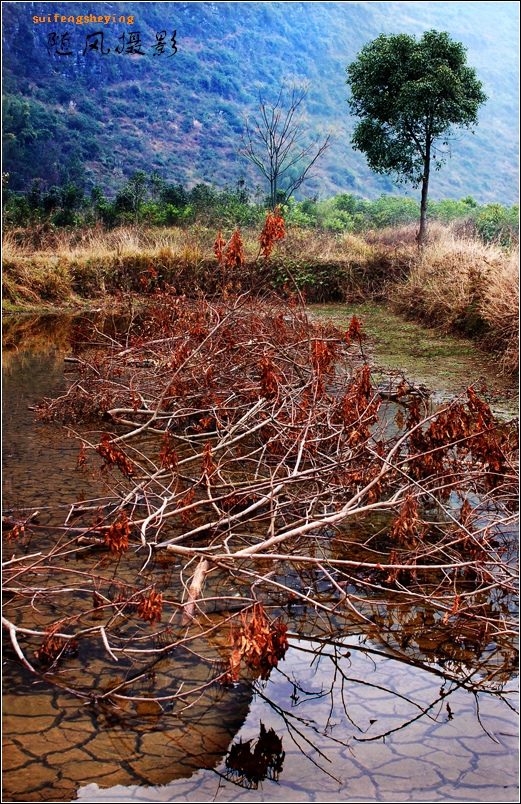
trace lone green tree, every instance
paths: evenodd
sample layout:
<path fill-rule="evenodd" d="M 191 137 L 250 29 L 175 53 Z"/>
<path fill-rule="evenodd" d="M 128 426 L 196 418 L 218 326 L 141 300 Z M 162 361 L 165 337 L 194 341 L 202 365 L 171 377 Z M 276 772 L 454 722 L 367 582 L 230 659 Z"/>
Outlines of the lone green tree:
<path fill-rule="evenodd" d="M 349 101 L 350 109 L 360 120 L 355 126 L 352 142 L 355 149 L 365 153 L 369 165 L 374 172 L 397 175 L 399 181 L 406 181 L 417 187 L 421 184 L 421 207 L 418 241 L 421 246 L 426 241 L 427 203 L 431 162 L 438 170 L 445 160 L 447 146 L 454 127 L 472 128 L 477 122 L 478 109 L 487 99 L 474 69 L 466 64 L 466 49 L 461 43 L 453 41 L 447 33 L 431 30 L 424 33 L 420 39 L 407 34 L 381 35 L 362 48 L 357 58 L 347 69 L 351 97 Z"/>

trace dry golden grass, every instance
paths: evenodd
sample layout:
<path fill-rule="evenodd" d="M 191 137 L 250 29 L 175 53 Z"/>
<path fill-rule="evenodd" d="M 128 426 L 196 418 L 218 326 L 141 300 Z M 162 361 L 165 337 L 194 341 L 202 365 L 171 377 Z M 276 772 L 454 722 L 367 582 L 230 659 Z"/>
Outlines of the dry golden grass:
<path fill-rule="evenodd" d="M 434 222 L 429 227 L 429 243 L 421 253 L 417 250 L 415 225 L 369 232 L 365 237 L 288 227 L 286 239 L 278 244 L 270 261 L 272 276 L 261 271 L 256 281 L 272 281 L 277 288 L 286 269 L 303 281 L 309 290 L 308 298 L 318 301 L 339 300 L 362 301 L 371 298 L 389 299 L 394 309 L 407 316 L 447 331 L 460 332 L 480 338 L 492 349 L 502 354 L 504 370 L 513 371 L 517 368 L 518 343 L 517 314 L 519 299 L 519 285 L 516 267 L 517 255 L 473 239 L 457 236 L 453 228 Z M 4 233 L 4 297 L 15 304 L 36 305 L 41 301 L 60 304 L 71 299 L 96 299 L 119 290 L 140 290 L 139 279 L 153 266 L 163 280 L 172 283 L 181 292 L 218 292 L 220 280 L 213 253 L 216 230 L 200 226 L 184 228 L 123 227 L 109 231 L 97 227 L 70 231 L 51 230 L 41 226 L 26 230 L 11 230 Z M 259 229 L 243 229 L 242 233 L 248 265 L 253 266 L 259 250 Z M 241 272 L 251 282 L 256 270 Z M 223 230 L 224 237 L 228 238 L 232 230 Z"/>
<path fill-rule="evenodd" d="M 369 244 L 375 247 L 405 251 L 409 251 L 416 256 L 417 252 L 417 243 L 418 227 L 415 223 L 406 225 L 370 230 L 364 233 L 364 240 Z M 438 221 L 430 221 L 428 228 L 428 242 L 432 244 L 445 237 L 447 233 L 448 227 Z"/>
<path fill-rule="evenodd" d="M 122 227 L 108 231 L 97 227 L 69 231 L 47 229 L 41 226 L 30 229 L 15 229 L 5 231 L 3 240 L 4 256 L 9 260 L 26 257 L 51 256 L 72 260 L 110 258 L 116 255 L 140 255 L 166 249 L 178 257 L 187 255 L 190 259 L 199 257 L 212 257 L 217 229 L 194 225 L 190 228 L 170 227 Z M 310 259 L 327 260 L 344 260 L 347 252 L 356 252 L 360 255 L 369 255 L 373 251 L 363 238 L 348 234 L 335 235 L 329 232 L 288 227 L 286 239 L 277 246 L 278 253 L 283 255 L 300 256 Z M 240 231 L 248 257 L 254 260 L 259 250 L 259 228 L 245 228 Z M 225 239 L 233 232 L 222 230 Z"/>
<path fill-rule="evenodd" d="M 53 230 L 41 226 L 30 229 L 17 229 L 5 231 L 3 240 L 4 252 L 7 259 L 12 259 L 29 256 L 59 256 L 67 259 L 90 258 L 96 259 L 123 254 L 140 254 L 144 251 L 152 251 L 164 248 L 169 248 L 179 252 L 188 247 L 201 247 L 204 241 L 203 230 L 197 229 L 164 228 L 122 227 L 108 231 L 100 227 L 71 230 Z"/>
<path fill-rule="evenodd" d="M 503 354 L 500 361 L 504 370 L 510 373 L 517 372 L 519 364 L 519 286 L 518 253 L 511 253 L 496 270 L 490 272 L 481 305 L 481 314 L 490 326 L 487 339 L 489 347 Z"/>
<path fill-rule="evenodd" d="M 205 282 L 211 275 L 215 261 L 213 252 L 216 230 L 198 226 L 187 228 L 124 227 L 108 231 L 96 227 L 82 230 L 59 231 L 36 227 L 32 229 L 6 231 L 4 238 L 4 297 L 13 302 L 30 303 L 38 300 L 62 302 L 68 294 L 90 298 L 119 289 L 139 289 L 139 276 L 153 266 L 165 281 L 172 282 L 183 291 L 190 286 L 190 271 L 196 280 L 201 278 L 201 289 L 209 289 Z M 337 236 L 327 233 L 290 228 L 284 241 L 278 245 L 270 263 L 305 263 L 312 266 L 333 263 L 346 274 L 346 285 L 350 282 L 350 270 L 374 263 L 375 251 L 360 238 L 349 235 Z M 259 229 L 246 229 L 241 232 L 248 264 L 252 265 L 259 255 Z M 222 232 L 227 239 L 231 230 Z"/>
<path fill-rule="evenodd" d="M 168 229 L 151 229 L 127 227 L 106 231 L 100 228 L 68 231 L 47 231 L 42 227 L 29 230 L 12 230 L 4 234 L 4 297 L 15 303 L 30 303 L 39 299 L 59 303 L 76 295 L 86 298 L 93 298 L 118 289 L 138 289 L 140 275 L 152 265 L 157 269 L 171 270 L 175 265 L 184 264 L 195 268 L 207 257 L 211 257 L 213 240 L 198 230 Z"/>
<path fill-rule="evenodd" d="M 516 371 L 518 363 L 518 337 L 517 320 L 519 304 L 519 283 L 516 252 L 507 253 L 497 246 L 484 244 L 474 239 L 457 238 L 449 227 L 432 236 L 428 246 L 413 260 L 407 280 L 392 290 L 391 301 L 394 309 L 407 316 L 447 331 L 460 332 L 482 339 L 491 348 L 503 353 L 502 363 L 505 370 Z"/>

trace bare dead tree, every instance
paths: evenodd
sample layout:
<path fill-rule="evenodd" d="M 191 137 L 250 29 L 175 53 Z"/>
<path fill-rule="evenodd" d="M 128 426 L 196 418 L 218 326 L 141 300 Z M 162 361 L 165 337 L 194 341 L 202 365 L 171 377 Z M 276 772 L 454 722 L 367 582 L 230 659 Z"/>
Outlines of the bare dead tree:
<path fill-rule="evenodd" d="M 274 209 L 282 193 L 287 201 L 309 176 L 312 168 L 330 145 L 331 136 L 329 133 L 323 141 L 317 136 L 310 141 L 306 136 L 306 128 L 302 113 L 303 104 L 309 89 L 292 86 L 286 99 L 282 86 L 274 103 L 270 104 L 259 95 L 259 114 L 252 120 L 246 119 L 242 145 L 239 152 L 252 162 L 269 183 L 270 206 Z"/>

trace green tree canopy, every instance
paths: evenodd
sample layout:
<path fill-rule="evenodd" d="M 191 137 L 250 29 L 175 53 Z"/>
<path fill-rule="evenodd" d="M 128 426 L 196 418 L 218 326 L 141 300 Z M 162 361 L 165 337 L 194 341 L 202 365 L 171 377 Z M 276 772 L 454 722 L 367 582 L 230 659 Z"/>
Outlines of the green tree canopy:
<path fill-rule="evenodd" d="M 362 49 L 357 58 L 347 69 L 351 96 L 349 102 L 351 111 L 360 119 L 355 128 L 352 140 L 354 148 L 365 153 L 370 167 L 376 172 L 396 175 L 398 179 L 422 188 L 419 242 L 424 243 L 426 232 L 426 212 L 431 159 L 438 169 L 443 164 L 446 153 L 443 149 L 446 145 L 454 127 L 471 127 L 477 123 L 478 108 L 487 100 L 474 69 L 466 65 L 466 49 L 461 43 L 453 41 L 447 33 L 430 30 L 419 39 L 408 34 L 381 35 Z"/>

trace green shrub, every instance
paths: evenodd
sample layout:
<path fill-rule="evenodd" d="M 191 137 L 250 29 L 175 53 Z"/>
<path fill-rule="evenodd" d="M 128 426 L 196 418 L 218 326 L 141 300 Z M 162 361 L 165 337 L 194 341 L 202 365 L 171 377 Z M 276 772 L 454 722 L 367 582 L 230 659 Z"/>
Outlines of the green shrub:
<path fill-rule="evenodd" d="M 499 204 L 489 204 L 477 209 L 474 219 L 477 232 L 482 240 L 487 243 L 496 243 L 501 246 L 506 247 L 510 247 L 518 238 L 518 206 L 512 206 L 510 209 Z"/>

